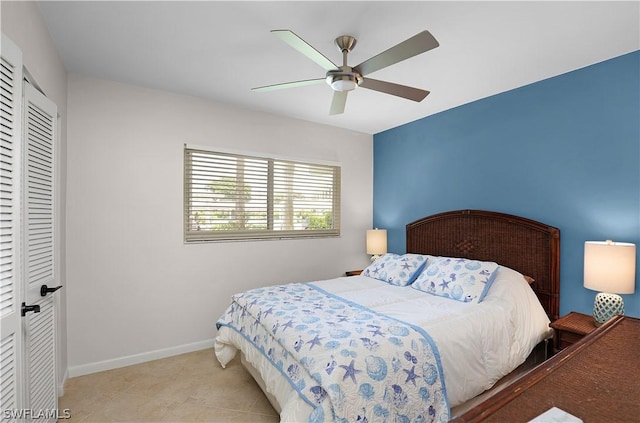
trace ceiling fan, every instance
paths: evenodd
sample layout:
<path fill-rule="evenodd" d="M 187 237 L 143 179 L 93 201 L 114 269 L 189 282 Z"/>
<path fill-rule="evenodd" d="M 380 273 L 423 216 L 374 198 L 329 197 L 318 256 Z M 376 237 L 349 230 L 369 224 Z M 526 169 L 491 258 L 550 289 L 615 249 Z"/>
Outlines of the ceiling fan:
<path fill-rule="evenodd" d="M 356 39 L 349 35 L 343 35 L 336 38 L 334 42 L 343 55 L 343 66 L 338 66 L 321 53 L 290 30 L 271 30 L 272 33 L 326 70 L 326 76 L 322 78 L 296 81 L 252 88 L 253 91 L 269 91 L 286 88 L 297 87 L 315 84 L 325 81 L 331 86 L 334 92 L 329 115 L 340 114 L 344 112 L 348 92 L 358 87 L 365 88 L 420 102 L 428 95 L 429 91 L 365 77 L 369 74 L 440 46 L 437 40 L 426 30 L 353 67 L 347 65 L 347 54 L 352 51 L 356 44 Z"/>

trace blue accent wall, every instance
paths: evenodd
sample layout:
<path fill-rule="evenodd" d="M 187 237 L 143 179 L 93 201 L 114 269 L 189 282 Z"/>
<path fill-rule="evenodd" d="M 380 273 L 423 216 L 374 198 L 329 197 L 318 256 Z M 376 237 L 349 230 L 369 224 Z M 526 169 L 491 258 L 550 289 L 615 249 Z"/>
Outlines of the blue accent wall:
<path fill-rule="evenodd" d="M 585 240 L 610 240 L 635 243 L 640 253 L 640 50 L 607 61 L 477 101 L 374 135 L 374 227 L 387 228 L 389 252 L 405 252 L 405 225 L 421 217 L 449 210 L 468 209 L 492 210 L 527 217 L 559 228 L 561 232 L 561 284 L 560 311 L 562 315 L 574 310 L 591 315 L 595 292 L 583 287 L 583 254 Z M 636 294 L 623 295 L 627 315 L 640 317 L 639 271 L 636 271 Z"/>

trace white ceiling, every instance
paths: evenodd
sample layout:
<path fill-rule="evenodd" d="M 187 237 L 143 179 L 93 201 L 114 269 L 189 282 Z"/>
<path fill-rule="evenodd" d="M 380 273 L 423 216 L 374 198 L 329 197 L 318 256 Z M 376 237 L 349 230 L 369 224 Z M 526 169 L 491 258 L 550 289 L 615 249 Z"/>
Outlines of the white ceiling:
<path fill-rule="evenodd" d="M 575 2 L 518 2 L 350 1 L 221 2 L 215 1 L 179 2 L 154 1 L 132 2 L 64 2 L 44 1 L 39 6 L 67 71 L 205 98 L 238 106 L 373 134 L 435 113 L 640 49 L 640 2 Z M 345 114 L 328 116 L 333 90 L 325 84 L 268 92 L 251 92 L 252 87 L 299 80 L 324 77 L 324 70 L 270 33 L 271 29 L 290 29 L 336 63 L 341 64 L 341 54 L 332 42 L 338 35 L 349 34 L 358 38 L 356 49 L 349 55 L 349 65 L 353 66 L 426 29 L 439 41 L 440 47 L 372 74 L 373 78 L 429 90 L 432 94 L 419 103 L 361 88 L 349 93 Z"/>

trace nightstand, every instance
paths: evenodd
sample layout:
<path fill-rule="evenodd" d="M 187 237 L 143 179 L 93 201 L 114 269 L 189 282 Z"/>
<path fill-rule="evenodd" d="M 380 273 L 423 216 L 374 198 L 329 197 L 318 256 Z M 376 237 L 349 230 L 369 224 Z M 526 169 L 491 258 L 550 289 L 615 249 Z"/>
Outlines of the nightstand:
<path fill-rule="evenodd" d="M 345 274 L 347 277 L 352 276 L 356 276 L 361 274 L 363 270 L 362 269 L 360 270 L 354 270 L 345 272 Z"/>
<path fill-rule="evenodd" d="M 593 316 L 575 312 L 572 312 L 556 320 L 549 325 L 554 331 L 554 352 L 557 352 L 575 343 L 596 329 L 596 327 Z"/>

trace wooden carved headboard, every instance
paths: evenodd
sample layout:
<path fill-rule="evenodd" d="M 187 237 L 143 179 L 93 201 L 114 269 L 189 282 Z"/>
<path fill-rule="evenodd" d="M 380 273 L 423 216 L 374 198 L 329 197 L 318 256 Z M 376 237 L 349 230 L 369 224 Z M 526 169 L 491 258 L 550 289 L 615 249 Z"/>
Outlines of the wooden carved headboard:
<path fill-rule="evenodd" d="M 535 279 L 531 286 L 552 321 L 557 319 L 559 315 L 560 245 L 560 229 L 525 218 L 497 212 L 474 210 L 460 210 L 441 213 L 423 218 L 408 224 L 406 228 L 406 252 L 451 257 L 459 257 L 485 261 L 494 261 Z"/>

